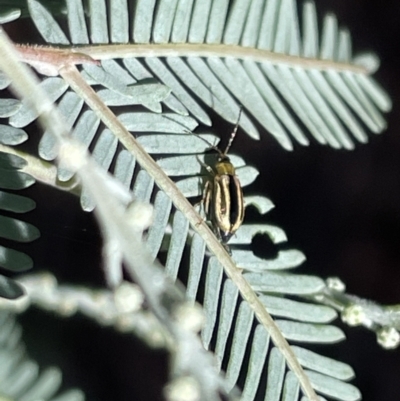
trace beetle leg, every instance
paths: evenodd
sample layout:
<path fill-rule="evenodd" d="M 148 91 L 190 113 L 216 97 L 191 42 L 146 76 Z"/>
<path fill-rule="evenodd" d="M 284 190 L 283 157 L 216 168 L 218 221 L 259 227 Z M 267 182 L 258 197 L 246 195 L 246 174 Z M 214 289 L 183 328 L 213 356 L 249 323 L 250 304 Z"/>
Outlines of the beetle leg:
<path fill-rule="evenodd" d="M 206 218 L 209 212 L 209 206 L 210 200 L 212 193 L 212 188 L 210 188 L 211 182 L 207 180 L 203 188 L 203 195 L 201 200 L 193 206 L 195 207 L 199 205 L 203 205 L 203 209 L 206 216 Z M 210 174 L 214 176 L 215 174 L 212 168 L 208 165 L 202 161 L 200 159 L 196 154 L 196 158 L 200 165 L 207 170 Z"/>
<path fill-rule="evenodd" d="M 204 210 L 206 216 L 208 216 L 210 211 L 210 202 L 212 193 L 212 189 L 211 185 L 212 185 L 210 181 L 207 181 L 204 186 L 203 193 L 203 197 L 201 202 L 202 202 Z"/>
<path fill-rule="evenodd" d="M 209 209 L 212 192 L 211 183 L 210 181 L 207 181 L 204 186 L 202 199 L 194 205 L 194 207 L 198 206 L 202 207 L 205 218 L 202 219 L 198 224 L 209 218 Z M 200 208 L 199 213 L 202 212 Z"/>

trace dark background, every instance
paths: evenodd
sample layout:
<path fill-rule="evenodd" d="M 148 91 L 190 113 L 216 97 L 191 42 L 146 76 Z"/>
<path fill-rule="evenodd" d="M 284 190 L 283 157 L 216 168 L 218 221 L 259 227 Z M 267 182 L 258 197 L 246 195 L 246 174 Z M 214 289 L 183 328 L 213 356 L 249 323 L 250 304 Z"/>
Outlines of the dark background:
<path fill-rule="evenodd" d="M 348 27 L 352 35 L 354 52 L 374 50 L 381 59 L 381 66 L 375 78 L 389 93 L 393 101 L 393 111 L 387 116 L 388 130 L 380 135 L 371 134 L 369 144 L 357 146 L 356 151 L 339 151 L 314 144 L 307 148 L 298 148 L 289 154 L 270 141 L 264 146 L 253 145 L 250 153 L 259 155 L 262 192 L 270 197 L 277 206 L 268 216 L 286 230 L 290 243 L 303 251 L 307 257 L 305 269 L 323 277 L 338 276 L 346 283 L 348 292 L 386 304 L 397 304 L 400 299 L 400 144 L 399 121 L 400 79 L 399 75 L 400 47 L 400 3 L 396 1 L 322 0 L 315 2 L 321 15 L 331 11 L 337 15 L 340 25 Z M 400 350 L 386 351 L 379 348 L 373 334 L 360 328 L 352 329 L 344 327 L 347 337 L 346 343 L 339 347 L 340 359 L 350 363 L 356 371 L 356 383 L 361 390 L 365 401 L 398 401 L 400 397 Z"/>
<path fill-rule="evenodd" d="M 302 270 L 325 277 L 338 276 L 346 283 L 348 292 L 386 304 L 399 303 L 400 265 L 400 136 L 398 132 L 400 85 L 399 73 L 400 43 L 400 3 L 396 1 L 320 0 L 316 4 L 321 14 L 331 11 L 336 14 L 341 25 L 347 26 L 352 34 L 354 51 L 374 50 L 381 57 L 381 67 L 375 77 L 393 98 L 393 110 L 388 116 L 388 130 L 380 135 L 371 134 L 369 144 L 358 145 L 355 151 L 338 151 L 312 143 L 308 148 L 296 147 L 295 152 L 285 152 L 269 135 L 262 135 L 262 143 L 252 142 L 244 135 L 238 135 L 232 150 L 241 151 L 246 160 L 257 167 L 261 173 L 256 183 L 249 191 L 266 194 L 277 207 L 266 216 L 266 221 L 282 227 L 287 233 L 290 245 L 303 251 L 308 259 Z M 21 317 L 30 354 L 45 364 L 59 364 L 65 371 L 66 384 L 82 387 L 88 393 L 88 400 L 104 399 L 123 400 L 159 400 L 157 387 L 165 378 L 165 356 L 146 350 L 128 336 L 117 335 L 110 329 L 98 330 L 97 326 L 81 318 L 66 320 L 51 318 L 42 312 L 32 311 Z M 38 185 L 28 191 L 31 196 L 38 201 L 38 208 L 29 216 L 29 220 L 40 228 L 43 239 L 27 246 L 28 253 L 34 257 L 36 268 L 53 271 L 61 281 L 73 282 L 77 278 L 93 285 L 102 284 L 100 265 L 101 239 L 91 215 L 82 212 L 75 197 Z M 361 328 L 350 329 L 344 326 L 348 339 L 344 344 L 331 346 L 331 355 L 352 365 L 358 374 L 355 383 L 362 391 L 364 401 L 398 401 L 400 397 L 400 350 L 384 351 L 377 345 L 374 334 Z M 230 132 L 231 126 L 215 117 L 214 125 L 217 132 Z M 19 25 L 14 37 L 29 34 L 29 27 Z M 115 371 L 115 365 L 123 366 L 123 371 Z M 64 356 L 59 360 L 60 350 Z"/>

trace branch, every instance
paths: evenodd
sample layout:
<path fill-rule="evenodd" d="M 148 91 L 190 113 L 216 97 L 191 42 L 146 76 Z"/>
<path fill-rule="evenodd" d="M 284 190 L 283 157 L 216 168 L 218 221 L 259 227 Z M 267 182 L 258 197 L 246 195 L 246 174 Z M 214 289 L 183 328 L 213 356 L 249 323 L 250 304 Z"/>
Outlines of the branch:
<path fill-rule="evenodd" d="M 85 63 L 98 64 L 98 60 L 121 58 L 166 57 L 213 57 L 224 58 L 228 57 L 260 63 L 266 62 L 276 65 L 283 65 L 294 68 L 315 69 L 322 71 L 330 70 L 339 71 L 345 71 L 368 75 L 370 72 L 366 66 L 302 57 L 283 54 L 255 48 L 239 46 L 218 44 L 197 44 L 181 43 L 153 44 L 115 44 L 109 45 L 83 46 L 67 48 L 16 45 L 19 52 L 21 61 L 27 62 L 35 66 L 39 63 L 47 64 L 58 69 L 64 65 L 80 64 Z"/>
<path fill-rule="evenodd" d="M 326 285 L 319 293 L 307 298 L 311 298 L 313 301 L 327 305 L 332 307 L 340 312 L 342 321 L 350 326 L 357 326 L 361 325 L 376 333 L 378 343 L 385 349 L 396 349 L 400 344 L 400 334 L 398 330 L 400 330 L 400 305 L 382 306 L 375 302 L 350 294 L 345 294 L 345 285 L 339 278 L 327 278 Z"/>
<path fill-rule="evenodd" d="M 24 287 L 27 294 L 16 301 L 0 298 L 0 309 L 19 313 L 24 312 L 31 304 L 41 309 L 55 313 L 63 317 L 69 317 L 79 312 L 103 326 L 112 326 L 122 332 L 132 333 L 153 348 L 167 348 L 172 341 L 171 337 L 160 324 L 153 314 L 143 308 L 144 295 L 137 285 L 124 281 L 115 291 L 105 290 L 93 290 L 86 287 L 67 285 L 59 285 L 55 277 L 50 273 L 37 273 L 20 277 L 17 281 Z"/>
<path fill-rule="evenodd" d="M 78 180 L 74 177 L 67 181 L 59 181 L 57 178 L 57 167 L 53 164 L 45 161 L 18 149 L 1 144 L 0 145 L 0 151 L 18 156 L 24 159 L 27 163 L 20 171 L 24 172 L 35 178 L 35 180 L 50 186 L 79 196 L 81 192 L 81 188 Z"/>

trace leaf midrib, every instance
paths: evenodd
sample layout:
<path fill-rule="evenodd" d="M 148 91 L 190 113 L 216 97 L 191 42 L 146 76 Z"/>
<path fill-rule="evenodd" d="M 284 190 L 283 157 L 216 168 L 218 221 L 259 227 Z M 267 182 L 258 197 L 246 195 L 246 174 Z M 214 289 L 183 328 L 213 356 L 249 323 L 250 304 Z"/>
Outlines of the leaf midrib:
<path fill-rule="evenodd" d="M 235 45 L 213 44 L 173 43 L 167 43 L 165 44 L 113 44 L 87 45 L 75 45 L 69 48 L 73 54 L 77 52 L 85 54 L 97 60 L 115 59 L 119 58 L 164 57 L 204 57 L 233 58 L 261 63 L 267 63 L 275 65 L 282 65 L 294 68 L 311 69 L 316 69 L 322 71 L 331 70 L 339 72 L 344 71 L 359 74 L 369 75 L 368 69 L 362 66 L 330 60 L 317 59 L 278 53 L 267 50 L 260 49 Z M 60 48 L 51 46 L 42 49 L 47 51 L 52 50 L 59 52 Z M 68 51 L 68 47 L 62 47 L 62 51 Z"/>

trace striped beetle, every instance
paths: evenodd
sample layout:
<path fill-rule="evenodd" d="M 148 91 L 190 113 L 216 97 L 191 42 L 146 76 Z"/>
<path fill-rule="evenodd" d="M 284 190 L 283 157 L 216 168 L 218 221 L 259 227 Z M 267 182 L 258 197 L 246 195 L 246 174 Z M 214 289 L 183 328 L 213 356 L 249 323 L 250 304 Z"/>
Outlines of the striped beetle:
<path fill-rule="evenodd" d="M 243 194 L 240 182 L 235 172 L 235 169 L 227 154 L 232 144 L 238 129 L 242 109 L 240 108 L 238 119 L 233 131 L 232 132 L 227 147 L 223 153 L 218 147 L 213 145 L 203 138 L 199 137 L 210 145 L 210 149 L 214 149 L 218 154 L 217 160 L 213 168 L 198 159 L 199 163 L 208 171 L 213 178 L 206 181 L 203 192 L 203 197 L 201 202 L 204 206 L 204 210 L 208 220 L 210 221 L 217 236 L 221 241 L 225 245 L 241 225 L 244 218 L 244 205 Z"/>

